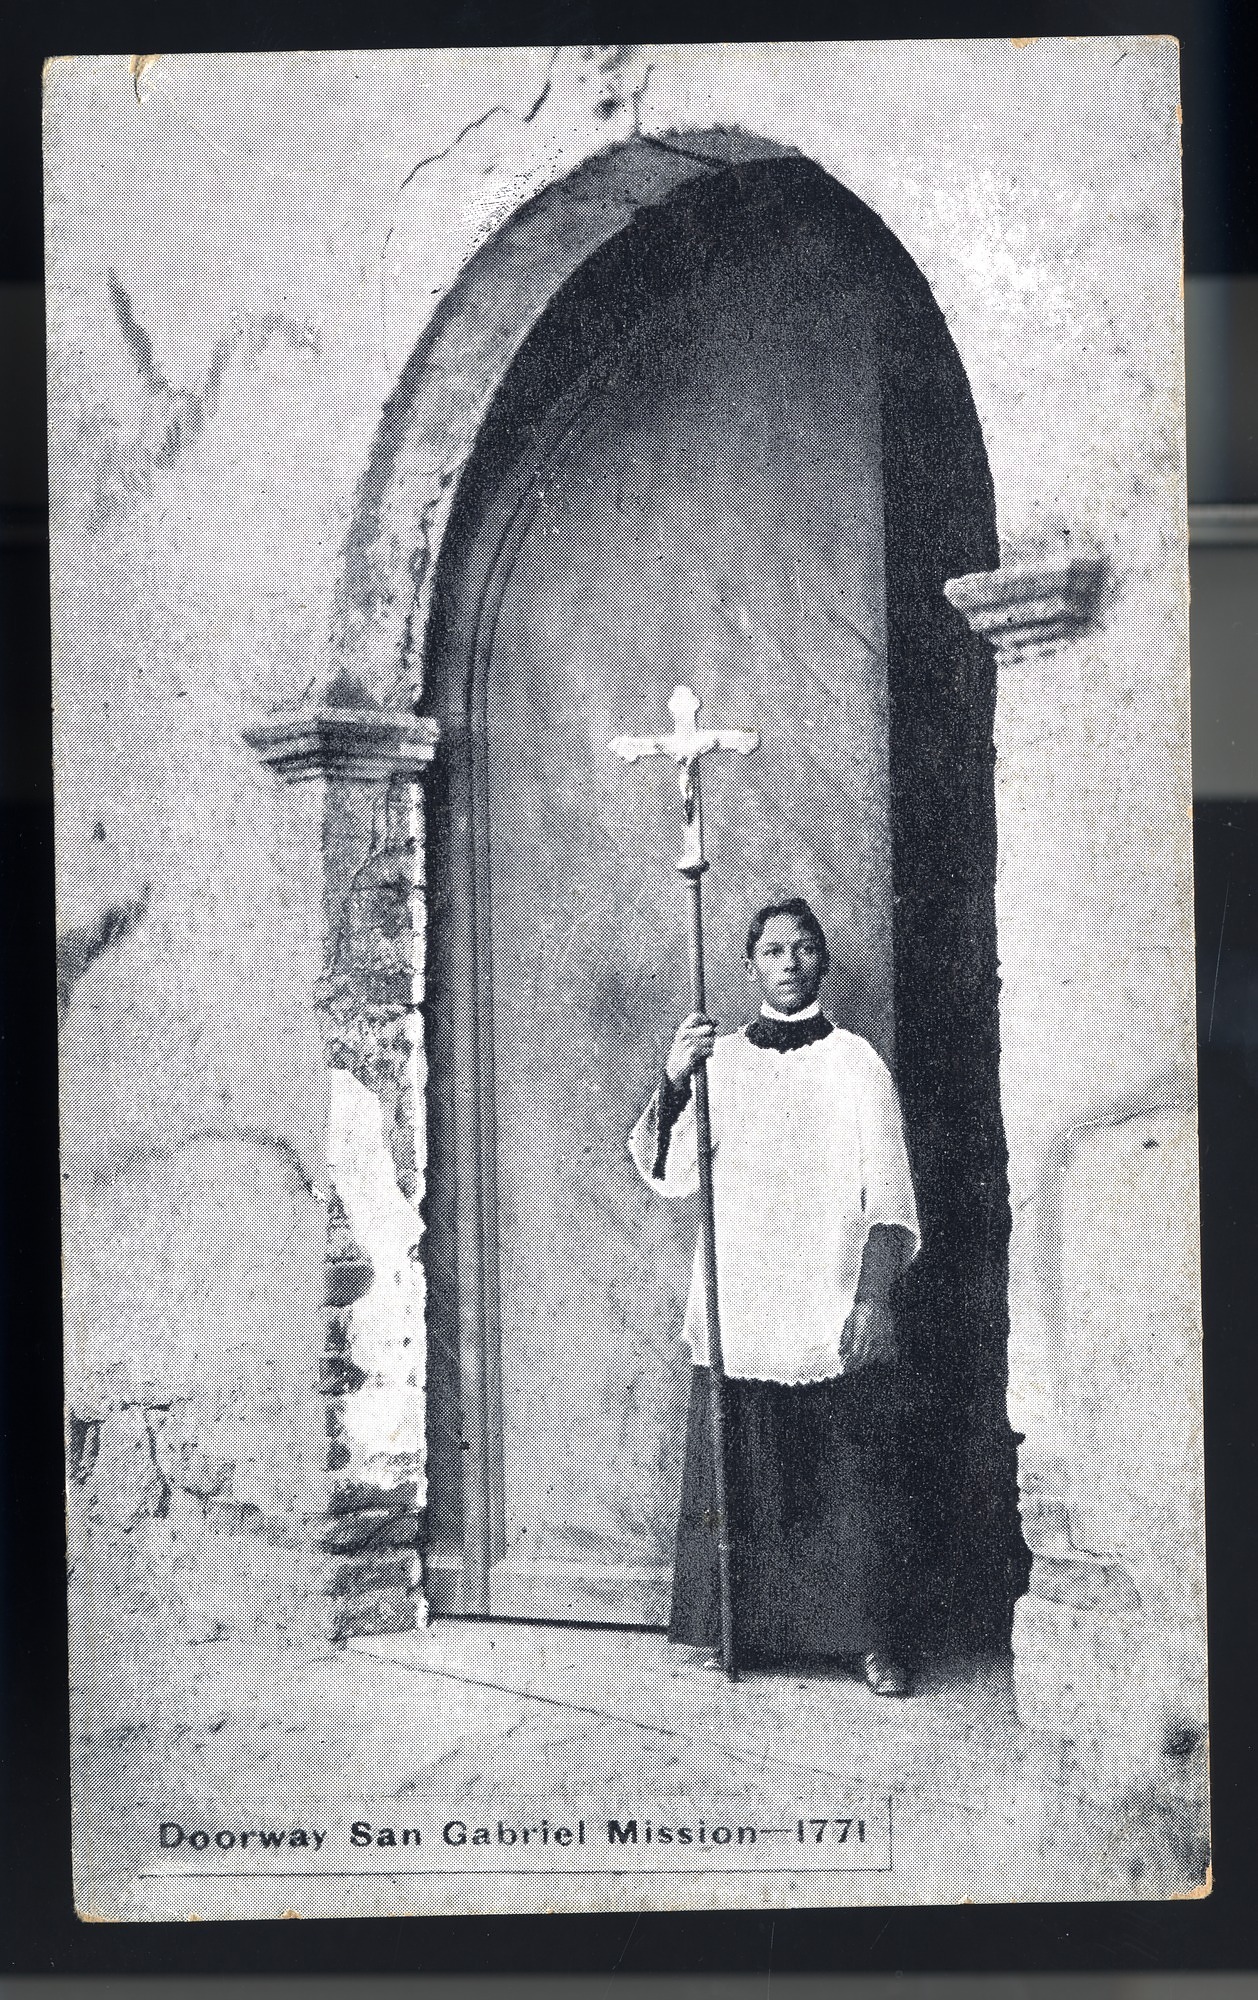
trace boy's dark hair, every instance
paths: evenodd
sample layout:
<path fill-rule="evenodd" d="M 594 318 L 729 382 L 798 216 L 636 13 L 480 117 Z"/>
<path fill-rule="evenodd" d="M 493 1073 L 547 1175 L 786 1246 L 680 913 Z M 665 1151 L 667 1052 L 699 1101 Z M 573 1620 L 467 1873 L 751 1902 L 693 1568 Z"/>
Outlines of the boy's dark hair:
<path fill-rule="evenodd" d="M 774 916 L 790 916 L 814 939 L 818 949 L 822 978 L 828 973 L 830 964 L 829 951 L 824 931 L 819 920 L 805 899 L 801 897 L 792 897 L 760 908 L 752 918 L 747 935 L 746 956 L 750 962 L 767 923 Z"/>

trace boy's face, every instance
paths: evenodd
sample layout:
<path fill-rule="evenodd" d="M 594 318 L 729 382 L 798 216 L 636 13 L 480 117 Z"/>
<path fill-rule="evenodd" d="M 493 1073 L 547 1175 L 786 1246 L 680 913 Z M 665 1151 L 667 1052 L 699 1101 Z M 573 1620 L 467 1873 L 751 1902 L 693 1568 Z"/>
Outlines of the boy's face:
<path fill-rule="evenodd" d="M 776 915 L 768 918 L 748 966 L 748 978 L 760 988 L 763 998 L 779 1013 L 792 1015 L 811 1005 L 818 995 L 822 977 L 821 953 L 816 938 L 791 915 Z"/>

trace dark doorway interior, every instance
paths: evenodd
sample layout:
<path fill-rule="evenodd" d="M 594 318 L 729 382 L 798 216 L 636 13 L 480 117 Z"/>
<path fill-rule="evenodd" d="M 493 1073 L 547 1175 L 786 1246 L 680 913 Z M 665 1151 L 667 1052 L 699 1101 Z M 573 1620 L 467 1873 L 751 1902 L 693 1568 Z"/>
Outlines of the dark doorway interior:
<path fill-rule="evenodd" d="M 435 1610 L 662 1624 L 679 1472 L 685 1364 L 677 1339 L 695 1221 L 646 1194 L 623 1145 L 684 1001 L 680 895 L 670 866 L 668 777 L 628 776 L 605 751 L 611 734 L 655 725 L 677 680 L 696 683 L 715 719 L 758 723 L 766 749 L 713 786 L 712 956 L 717 1011 L 731 1028 L 747 1013 L 738 958 L 744 912 L 767 893 L 798 887 L 825 913 L 841 974 L 830 1006 L 894 1062 L 905 1103 L 927 1241 L 904 1298 L 912 1395 L 907 1421 L 922 1497 L 922 1622 L 936 1645 L 1000 1637 L 1023 1579 L 1013 1444 L 1004 1415 L 1008 1207 L 999 1105 L 994 906 L 993 659 L 941 597 L 945 577 L 997 565 L 986 457 L 961 367 L 922 277 L 874 217 L 805 161 L 728 171 L 642 215 L 563 287 L 506 378 L 464 477 L 436 581 L 427 701 L 443 722 L 444 756 L 430 797 L 429 1582 Z"/>

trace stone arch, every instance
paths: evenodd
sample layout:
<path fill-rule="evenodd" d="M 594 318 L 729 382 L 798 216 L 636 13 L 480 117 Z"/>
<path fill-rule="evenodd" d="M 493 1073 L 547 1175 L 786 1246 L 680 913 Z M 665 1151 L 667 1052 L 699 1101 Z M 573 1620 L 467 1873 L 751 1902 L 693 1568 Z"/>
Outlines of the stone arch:
<path fill-rule="evenodd" d="M 1029 1566 L 1017 1512 L 1016 1445 L 1006 1417 L 1009 1202 L 999 1080 L 994 767 L 995 654 L 944 596 L 948 580 L 999 567 L 994 500 L 985 447 L 964 368 L 924 275 L 879 217 L 808 158 L 741 133 L 690 133 L 630 141 L 594 157 L 523 205 L 474 255 L 440 304 L 386 404 L 359 487 L 334 591 L 329 663 L 310 708 L 249 734 L 262 756 L 288 778 L 322 774 L 328 971 L 321 1001 L 332 1069 L 345 1068 L 380 1099 L 403 1192 L 422 1193 L 434 1099 L 413 1059 L 422 1034 L 424 925 L 442 898 L 440 854 L 425 897 L 420 784 L 440 733 L 439 787 L 467 754 L 466 704 L 476 669 L 475 634 L 495 564 L 484 561 L 486 519 L 498 508 L 509 531 L 514 464 L 528 488 L 531 446 L 555 437 L 596 384 L 601 356 L 635 335 L 636 302 L 744 210 L 759 208 L 761 226 L 788 228 L 792 214 L 819 216 L 875 310 L 884 477 L 895 1048 L 928 1247 L 907 1284 L 902 1323 L 915 1400 L 908 1427 L 931 1505 L 922 1519 L 922 1630 L 939 1645 L 1006 1639 Z M 423 1456 L 371 1444 L 380 1421 L 353 1420 L 361 1372 L 346 1369 L 356 1333 L 340 1303 L 329 1305 L 328 1429 L 337 1446 L 334 1506 L 394 1506 L 410 1566 L 379 1603 L 376 1576 L 336 1573 L 337 1631 L 413 1622 L 421 1582 L 405 1526 Z M 343 890 L 379 876 L 392 899 L 352 964 L 345 960 Z M 392 1397 L 420 1417 L 402 1360 Z M 430 1235 L 423 1262 L 430 1285 L 442 1277 Z M 476 1265 L 475 1241 L 456 1249 L 464 1267 Z M 471 881 L 476 860 L 471 837 L 462 872 Z M 474 1037 L 449 1073 L 462 1076 Z M 487 1548 L 493 1522 L 472 1525 Z M 471 1383 L 483 1406 L 493 1384 Z M 471 907 L 456 922 L 474 936 Z M 474 972 L 463 1002 L 476 1006 Z"/>
<path fill-rule="evenodd" d="M 441 301 L 404 367 L 384 409 L 356 494 L 333 603 L 331 637 L 334 664 L 329 678 L 344 702 L 408 707 L 422 687 L 421 647 L 434 575 L 459 480 L 495 395 L 524 343 L 557 294 L 590 255 L 631 225 L 638 214 L 666 202 L 678 191 L 735 164 L 783 154 L 774 143 L 732 134 L 688 135 L 673 141 L 636 138 L 587 159 L 518 208 L 471 258 Z"/>
<path fill-rule="evenodd" d="M 887 354 L 888 404 L 900 414 L 890 445 L 892 454 L 925 474 L 912 524 L 920 559 L 942 580 L 999 566 L 993 497 L 983 440 L 962 364 L 926 281 L 903 247 L 870 209 L 799 153 L 741 131 L 712 131 L 634 138 L 589 158 L 521 206 L 473 256 L 440 302 L 385 405 L 356 495 L 333 598 L 328 686 L 341 706 L 419 707 L 424 693 L 424 640 L 439 562 L 464 473 L 491 407 L 538 324 L 595 254 L 690 193 L 724 199 L 774 173 L 827 198 L 844 217 L 854 262 L 874 271 L 899 308 L 896 344 Z"/>

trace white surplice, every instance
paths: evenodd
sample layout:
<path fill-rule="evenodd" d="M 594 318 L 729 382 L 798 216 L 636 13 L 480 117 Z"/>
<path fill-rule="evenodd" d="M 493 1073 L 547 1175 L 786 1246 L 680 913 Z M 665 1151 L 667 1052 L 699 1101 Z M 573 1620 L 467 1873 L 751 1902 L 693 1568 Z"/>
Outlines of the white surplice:
<path fill-rule="evenodd" d="M 719 1301 L 724 1366 L 727 1374 L 797 1385 L 843 1374 L 840 1337 L 855 1298 L 866 1239 L 876 1224 L 897 1225 L 910 1233 L 915 1256 L 921 1237 L 898 1097 L 890 1073 L 868 1041 L 837 1027 L 824 1038 L 785 1052 L 754 1046 L 744 1030 L 717 1039 L 708 1066 Z M 686 1197 L 699 1188 L 693 1093 L 671 1129 L 659 1178 L 659 1094 L 648 1105 L 629 1140 L 631 1155 L 648 1186 L 670 1198 Z M 697 1247 L 683 1331 L 695 1364 L 708 1362 L 701 1256 Z"/>

